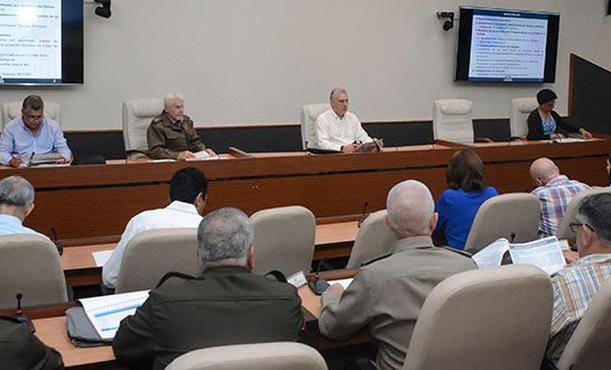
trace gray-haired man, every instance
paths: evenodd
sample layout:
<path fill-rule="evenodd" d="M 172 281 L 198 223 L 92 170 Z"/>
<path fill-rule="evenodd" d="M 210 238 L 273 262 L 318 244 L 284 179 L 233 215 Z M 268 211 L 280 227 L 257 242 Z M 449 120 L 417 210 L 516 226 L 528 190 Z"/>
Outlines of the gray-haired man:
<path fill-rule="evenodd" d="M 0 235 L 25 234 L 30 234 L 43 235 L 23 225 L 24 220 L 31 212 L 34 208 L 34 189 L 28 181 L 19 176 L 11 176 L 0 180 Z"/>
<path fill-rule="evenodd" d="M 254 259 L 253 238 L 253 228 L 247 216 L 241 211 L 234 208 L 223 208 L 206 214 L 198 227 L 198 258 L 204 270 L 200 277 L 185 281 L 177 286 L 162 286 L 152 291 L 146 302 L 137 310 L 136 314 L 123 320 L 113 342 L 114 353 L 121 362 L 140 367 L 150 367 L 152 362 L 153 369 L 163 369 L 174 359 L 184 353 L 196 349 L 222 345 L 278 341 L 297 341 L 303 321 L 300 299 L 295 288 L 288 284 L 275 281 L 251 273 Z"/>

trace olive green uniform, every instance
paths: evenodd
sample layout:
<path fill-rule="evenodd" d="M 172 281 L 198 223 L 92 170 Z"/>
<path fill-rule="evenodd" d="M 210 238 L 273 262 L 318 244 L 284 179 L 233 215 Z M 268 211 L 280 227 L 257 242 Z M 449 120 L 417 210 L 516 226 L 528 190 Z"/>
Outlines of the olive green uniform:
<path fill-rule="evenodd" d="M 294 341 L 298 339 L 303 322 L 301 302 L 296 290 L 291 284 L 275 281 L 250 273 L 244 267 L 225 266 L 206 269 L 199 278 L 182 282 L 178 285 L 163 286 L 151 291 L 150 296 L 134 315 L 123 320 L 113 342 L 113 349 L 116 356 L 120 361 L 139 368 L 148 367 L 153 361 L 153 369 L 163 369 L 177 357 L 192 350 L 214 346 L 279 341 Z"/>
<path fill-rule="evenodd" d="M 187 150 L 193 152 L 197 152 L 206 149 L 195 129 L 192 120 L 187 115 L 183 115 L 183 121 L 173 121 L 165 111 L 153 119 L 147 131 L 147 139 L 149 152 L 148 154 L 151 158 L 160 159 L 176 159 L 179 153 Z"/>

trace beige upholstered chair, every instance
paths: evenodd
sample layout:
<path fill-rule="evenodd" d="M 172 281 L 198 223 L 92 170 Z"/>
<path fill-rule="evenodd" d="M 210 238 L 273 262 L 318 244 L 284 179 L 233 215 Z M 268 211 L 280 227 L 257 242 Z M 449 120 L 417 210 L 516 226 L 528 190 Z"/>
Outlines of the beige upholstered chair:
<path fill-rule="evenodd" d="M 599 289 L 566 346 L 557 366 L 559 370 L 604 370 L 609 369 L 611 362 L 611 351 L 609 351 L 609 345 L 611 342 L 611 279 L 608 279 Z"/>
<path fill-rule="evenodd" d="M 300 114 L 301 128 L 302 145 L 303 149 L 312 148 L 317 148 L 317 142 L 315 134 L 314 124 L 319 115 L 325 112 L 330 107 L 328 103 L 322 103 L 320 104 L 314 104 L 306 105 L 302 106 Z"/>
<path fill-rule="evenodd" d="M 433 131 L 435 140 L 443 140 L 460 143 L 474 143 L 474 133 L 472 117 L 472 111 L 473 101 L 462 99 L 440 99 L 434 101 L 433 108 Z"/>
<path fill-rule="evenodd" d="M 591 188 L 593 189 L 584 190 L 576 194 L 571 200 L 565 212 L 564 216 L 560 222 L 556 235 L 559 240 L 566 239 L 570 239 L 575 237 L 574 233 L 570 229 L 569 224 L 576 222 L 577 213 L 579 208 L 585 197 L 591 195 L 600 193 L 611 192 L 611 188 Z"/>
<path fill-rule="evenodd" d="M 117 280 L 115 292 L 120 293 L 154 288 L 161 278 L 168 272 L 179 272 L 194 276 L 198 276 L 202 272 L 197 255 L 197 228 L 168 228 L 145 231 L 137 235 L 129 241 L 125 248 Z M 169 284 L 174 283 L 169 280 Z"/>
<path fill-rule="evenodd" d="M 362 223 L 355 240 L 346 268 L 359 268 L 363 262 L 378 256 L 393 252 L 392 248 L 397 239 L 395 235 L 385 222 L 386 210 L 382 210 L 369 214 Z"/>
<path fill-rule="evenodd" d="M 128 159 L 134 159 L 140 157 L 145 157 L 148 150 L 147 138 L 146 136 L 147 130 L 152 120 L 163 111 L 164 107 L 163 100 L 155 98 L 140 98 L 127 101 L 122 104 L 122 117 L 123 135 L 126 154 Z"/>
<path fill-rule="evenodd" d="M 496 196 L 485 201 L 478 210 L 466 242 L 464 249 L 471 252 L 479 251 L 497 239 L 502 237 L 517 243 L 528 242 L 537 239 L 538 226 L 540 218 L 540 207 L 538 199 L 534 195 L 526 193 L 510 193 Z"/>
<path fill-rule="evenodd" d="M 287 342 L 271 342 L 269 343 L 232 345 L 213 347 L 192 351 L 176 358 L 165 370 L 295 370 L 328 370 L 323 358 L 315 349 L 301 343 Z"/>
<path fill-rule="evenodd" d="M 511 137 L 524 138 L 528 135 L 528 130 L 527 119 L 529 114 L 538 107 L 538 103 L 535 97 L 526 97 L 522 98 L 517 98 L 511 99 L 510 118 L 510 133 Z"/>
<path fill-rule="evenodd" d="M 2 129 L 12 120 L 21 116 L 21 110 L 23 102 L 12 102 L 8 103 L 2 103 Z M 60 104 L 55 102 L 49 101 L 44 101 L 44 115 L 56 121 L 61 125 L 61 109 Z"/>
<path fill-rule="evenodd" d="M 306 273 L 310 271 L 313 257 L 316 227 L 314 214 L 303 206 L 289 206 L 263 210 L 256 212 L 250 217 L 254 228 L 254 243 L 255 255 L 254 272 L 260 274 L 264 274 L 272 270 L 278 270 L 287 276 L 299 271 Z"/>
<path fill-rule="evenodd" d="M 21 234 L 0 236 L 0 309 L 16 308 L 16 293 L 22 293 L 22 306 L 31 306 L 49 304 L 64 303 L 68 301 L 65 278 L 56 246 L 47 238 L 37 235 Z"/>
<path fill-rule="evenodd" d="M 427 298 L 420 312 L 409 346 L 403 370 L 428 370 L 451 369 L 490 370 L 539 369 L 548 340 L 551 320 L 553 294 L 549 276 L 538 268 L 527 265 L 510 265 L 497 268 L 468 271 L 451 276 L 436 286 Z"/>

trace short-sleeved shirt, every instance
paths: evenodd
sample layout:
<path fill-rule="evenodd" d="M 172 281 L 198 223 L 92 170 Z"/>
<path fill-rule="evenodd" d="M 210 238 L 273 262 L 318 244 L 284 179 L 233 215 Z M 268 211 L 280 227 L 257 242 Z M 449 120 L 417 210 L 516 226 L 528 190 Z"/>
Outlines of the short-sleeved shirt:
<path fill-rule="evenodd" d="M 372 140 L 362 127 L 360 122 L 356 116 L 352 113 L 347 111 L 341 119 L 332 109 L 328 109 L 318 117 L 314 124 L 314 131 L 317 142 L 315 146 L 319 149 L 332 150 L 340 151 L 342 146 L 354 143 L 362 143 L 371 142 Z"/>
<path fill-rule="evenodd" d="M 147 140 L 149 151 L 149 156 L 158 159 L 176 159 L 180 152 L 185 151 L 197 152 L 206 149 L 199 136 L 194 128 L 193 121 L 185 114 L 182 121 L 174 121 L 165 111 L 153 119 L 147 131 Z"/>
<path fill-rule="evenodd" d="M 448 246 L 453 248 L 463 250 L 465 244 L 472 226 L 475 217 L 481 205 L 487 200 L 499 194 L 494 187 L 489 186 L 482 190 L 467 192 L 461 189 L 449 189 L 445 190 L 435 204 L 435 209 L 439 217 L 435 233 L 444 233 Z"/>
<path fill-rule="evenodd" d="M 538 233 L 540 237 L 546 237 L 555 235 L 561 221 L 564 216 L 570 202 L 577 193 L 590 188 L 590 186 L 575 180 L 570 180 L 567 176 L 561 175 L 549 181 L 546 185 L 537 188 L 532 191 L 533 195 L 537 196 L 540 202 L 541 210 L 541 216 Z"/>

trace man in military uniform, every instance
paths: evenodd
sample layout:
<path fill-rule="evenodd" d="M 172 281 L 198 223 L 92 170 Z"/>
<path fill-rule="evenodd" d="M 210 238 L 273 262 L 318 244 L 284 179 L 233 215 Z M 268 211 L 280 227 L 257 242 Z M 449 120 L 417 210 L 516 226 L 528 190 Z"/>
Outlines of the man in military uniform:
<path fill-rule="evenodd" d="M 474 262 L 463 252 L 433 246 L 431 235 L 437 222 L 433 199 L 428 188 L 418 181 L 408 180 L 394 186 L 389 193 L 387 199 L 387 223 L 396 235 L 398 240 L 395 245 L 392 254 L 379 257 L 363 266 L 346 290 L 337 284 L 332 285 L 322 294 L 322 309 L 318 324 L 321 333 L 330 338 L 338 340 L 346 339 L 361 328 L 368 328 L 371 335 L 379 345 L 376 363 L 378 370 L 401 369 L 403 365 L 411 337 L 420 309 L 431 290 L 441 281 L 453 274 L 477 268 Z M 365 368 L 376 369 L 372 363 Z"/>
<path fill-rule="evenodd" d="M 241 211 L 234 208 L 222 208 L 205 215 L 198 228 L 198 258 L 204 270 L 200 277 L 184 281 L 177 285 L 164 285 L 150 292 L 150 296 L 134 315 L 123 320 L 113 342 L 114 353 L 120 361 L 138 368 L 150 367 L 153 362 L 153 369 L 163 369 L 177 357 L 192 350 L 214 346 L 279 341 L 294 341 L 298 339 L 303 322 L 300 299 L 295 288 L 291 284 L 270 280 L 263 276 L 252 274 L 254 257 L 253 240 L 253 227 L 248 217 Z"/>
<path fill-rule="evenodd" d="M 147 139 L 149 151 L 148 155 L 153 158 L 158 159 L 172 159 L 185 160 L 197 157 L 194 152 L 205 151 L 211 156 L 217 155 L 210 149 L 206 149 L 206 147 L 201 141 L 199 136 L 194 128 L 193 122 L 190 117 L 184 114 L 184 99 L 180 94 L 174 93 L 169 93 L 164 98 L 164 111 L 158 116 L 153 119 L 147 131 Z"/>

